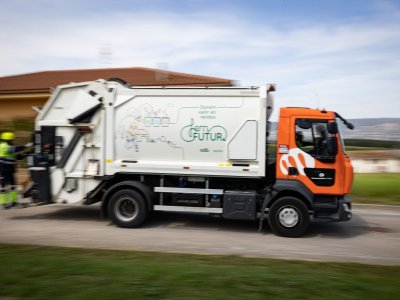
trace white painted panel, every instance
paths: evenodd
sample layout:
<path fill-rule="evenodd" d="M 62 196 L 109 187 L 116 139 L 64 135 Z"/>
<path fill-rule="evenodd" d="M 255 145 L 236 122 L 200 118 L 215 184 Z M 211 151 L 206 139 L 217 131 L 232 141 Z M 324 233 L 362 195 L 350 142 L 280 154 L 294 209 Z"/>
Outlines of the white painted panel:
<path fill-rule="evenodd" d="M 191 88 L 163 89 L 159 88 L 145 89 L 137 88 L 133 89 L 117 88 L 115 95 L 114 105 L 106 107 L 109 117 L 107 127 L 109 136 L 113 137 L 113 142 L 107 138 L 108 149 L 106 175 L 121 172 L 165 174 L 177 174 L 239 176 L 249 177 L 256 176 L 265 176 L 265 152 L 266 116 L 265 97 L 261 97 L 259 90 L 245 89 L 217 89 Z M 232 165 L 233 161 L 229 158 L 228 147 L 229 143 L 238 132 L 240 126 L 250 120 L 255 121 L 248 125 L 252 135 L 250 149 L 246 149 L 246 153 L 240 155 L 238 160 L 251 160 L 249 167 L 237 167 Z M 135 163 L 125 163 L 131 160 Z"/>
<path fill-rule="evenodd" d="M 69 121 L 69 119 L 73 119 L 93 108 L 97 105 L 99 104 L 99 102 L 96 97 L 91 96 L 87 91 L 83 90 L 77 90 L 76 93 L 74 100 L 74 105 L 71 105 L 66 113 L 66 117 Z M 71 101 L 73 101 L 72 98 Z"/>
<path fill-rule="evenodd" d="M 232 139 L 229 144 L 228 155 L 229 160 L 257 160 L 257 137 L 258 127 L 257 121 L 253 120 L 247 120 L 235 135 Z"/>
<path fill-rule="evenodd" d="M 253 96 L 249 98 L 238 96 L 227 97 L 207 96 L 198 96 L 194 94 L 178 97 L 170 96 L 166 97 L 158 96 L 137 96 L 132 100 L 124 103 L 115 110 L 114 159 L 121 160 L 136 160 L 169 161 L 219 163 L 228 163 L 227 158 L 228 143 L 237 132 L 237 124 L 243 124 L 247 120 L 259 120 L 261 116 L 262 104 L 259 98 Z M 253 155 L 251 159 L 257 159 Z"/>
<path fill-rule="evenodd" d="M 259 88 L 137 88 L 129 89 L 120 85 L 97 81 L 78 84 L 72 84 L 59 87 L 38 118 L 37 129 L 43 124 L 57 126 L 57 135 L 64 136 L 65 145 L 70 140 L 76 128 L 68 122 L 68 118 L 74 117 L 100 102 L 99 97 L 103 98 L 104 107 L 98 111 L 91 121 L 92 133 L 86 133 L 77 146 L 64 169 L 66 173 L 87 171 L 89 159 L 98 159 L 100 167 L 99 174 L 113 175 L 117 172 L 165 174 L 179 174 L 252 177 L 265 175 L 265 147 L 266 113 L 265 95 L 261 95 Z M 234 153 L 230 156 L 228 146 L 238 131 L 240 124 L 244 124 L 249 120 L 254 120 L 256 134 L 259 140 L 243 153 L 236 155 L 237 149 L 232 148 Z M 250 160 L 248 167 L 234 166 L 231 157 Z M 94 98 L 87 93 L 92 90 L 97 93 Z"/>
<path fill-rule="evenodd" d="M 80 101 L 79 96 L 82 87 L 70 86 L 72 87 L 66 87 L 57 91 L 54 95 L 47 103 L 44 110 L 43 115 L 39 115 L 41 121 L 54 121 L 59 122 L 63 121 L 65 124 L 67 114 L 70 109 L 75 106 L 80 107 L 75 103 Z"/>

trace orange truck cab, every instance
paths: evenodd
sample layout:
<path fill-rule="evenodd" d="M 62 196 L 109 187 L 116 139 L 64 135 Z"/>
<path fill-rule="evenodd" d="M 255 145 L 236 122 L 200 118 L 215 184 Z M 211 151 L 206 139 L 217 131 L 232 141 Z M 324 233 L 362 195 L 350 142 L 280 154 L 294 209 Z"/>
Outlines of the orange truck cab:
<path fill-rule="evenodd" d="M 335 221 L 347 221 L 351 219 L 351 200 L 345 196 L 350 192 L 353 180 L 353 169 L 349 158 L 345 151 L 343 141 L 338 124 L 340 118 L 350 129 L 354 127 L 338 114 L 330 111 L 302 108 L 281 108 L 280 112 L 276 150 L 276 170 L 275 182 L 266 198 L 264 205 L 268 211 L 270 227 L 276 233 L 286 236 L 298 236 L 307 229 L 309 218 L 305 217 L 306 209 L 313 219 L 329 219 Z"/>

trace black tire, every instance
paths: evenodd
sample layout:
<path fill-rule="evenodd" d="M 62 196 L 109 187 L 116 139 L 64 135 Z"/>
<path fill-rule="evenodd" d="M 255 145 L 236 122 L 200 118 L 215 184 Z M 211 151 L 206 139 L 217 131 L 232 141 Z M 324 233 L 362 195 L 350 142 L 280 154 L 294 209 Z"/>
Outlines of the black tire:
<path fill-rule="evenodd" d="M 129 228 L 139 227 L 146 219 L 148 215 L 148 211 L 145 199 L 140 193 L 131 189 L 125 189 L 117 191 L 115 194 L 113 194 L 108 203 L 108 213 L 113 223 L 117 225 L 118 227 Z"/>
<path fill-rule="evenodd" d="M 275 234 L 286 237 L 299 237 L 303 235 L 307 230 L 309 226 L 310 222 L 310 218 L 309 211 L 307 207 L 304 202 L 297 198 L 289 196 L 287 196 L 279 199 L 275 202 L 271 206 L 269 211 L 268 218 L 269 225 L 271 229 Z"/>

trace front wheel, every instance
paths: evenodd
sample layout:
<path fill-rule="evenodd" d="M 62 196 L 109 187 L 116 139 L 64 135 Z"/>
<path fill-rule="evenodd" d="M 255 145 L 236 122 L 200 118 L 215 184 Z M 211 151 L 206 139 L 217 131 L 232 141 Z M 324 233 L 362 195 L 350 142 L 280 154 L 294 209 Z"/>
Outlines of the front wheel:
<path fill-rule="evenodd" d="M 133 190 L 129 189 L 124 189 L 116 192 L 110 199 L 108 205 L 108 212 L 111 219 L 113 223 L 120 227 L 129 228 L 138 227 L 146 220 L 148 213 L 145 200 L 143 196 L 139 193 Z"/>
<path fill-rule="evenodd" d="M 268 221 L 271 229 L 274 233 L 281 236 L 290 237 L 298 237 L 304 234 L 307 230 L 309 226 L 310 222 L 310 218 L 307 206 L 304 203 L 304 202 L 297 198 L 288 196 L 289 197 L 283 197 L 280 199 L 273 203 L 269 211 Z"/>

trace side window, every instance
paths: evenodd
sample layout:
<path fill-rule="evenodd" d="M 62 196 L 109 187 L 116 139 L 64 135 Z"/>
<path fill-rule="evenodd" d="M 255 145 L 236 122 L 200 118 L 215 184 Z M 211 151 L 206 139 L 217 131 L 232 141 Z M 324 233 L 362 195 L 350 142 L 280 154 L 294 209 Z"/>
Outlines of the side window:
<path fill-rule="evenodd" d="M 324 157 L 330 156 L 328 152 L 328 139 L 330 135 L 327 129 L 327 120 L 319 120 L 301 119 L 297 119 L 296 122 L 295 134 L 296 144 L 298 148 L 307 153 L 317 158 L 319 157 L 323 158 Z"/>

